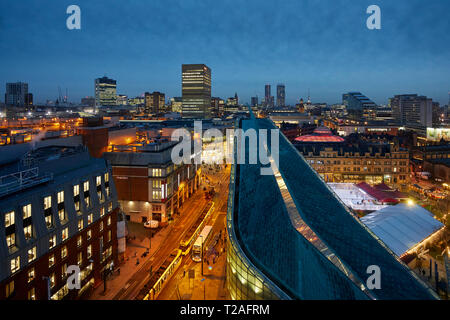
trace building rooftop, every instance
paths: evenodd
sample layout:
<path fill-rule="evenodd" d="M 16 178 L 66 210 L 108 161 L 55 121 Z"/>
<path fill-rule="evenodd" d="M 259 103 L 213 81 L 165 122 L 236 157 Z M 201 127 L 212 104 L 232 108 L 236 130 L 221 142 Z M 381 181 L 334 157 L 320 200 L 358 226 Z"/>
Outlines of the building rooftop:
<path fill-rule="evenodd" d="M 365 216 L 361 220 L 364 224 L 386 244 L 397 256 L 401 256 L 416 245 L 444 226 L 441 222 L 433 218 L 432 214 L 427 210 L 418 205 L 409 205 L 403 203 L 393 206 L 389 206 Z"/>

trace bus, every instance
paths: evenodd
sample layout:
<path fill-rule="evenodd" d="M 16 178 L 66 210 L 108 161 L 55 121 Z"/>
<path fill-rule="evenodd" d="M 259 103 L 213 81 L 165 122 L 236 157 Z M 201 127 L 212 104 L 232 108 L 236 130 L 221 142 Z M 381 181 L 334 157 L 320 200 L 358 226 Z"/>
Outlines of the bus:
<path fill-rule="evenodd" d="M 192 260 L 196 262 L 201 262 L 202 256 L 202 252 L 203 246 L 207 244 L 209 239 L 212 234 L 212 226 L 208 225 L 209 226 L 205 226 L 195 242 L 192 249 Z"/>
<path fill-rule="evenodd" d="M 185 234 L 183 238 L 180 242 L 180 247 L 183 255 L 187 255 L 190 251 L 194 242 L 210 216 L 214 208 L 214 204 L 215 203 L 211 202 L 204 207 L 200 216 L 197 220 Z"/>
<path fill-rule="evenodd" d="M 142 300 L 156 300 L 161 291 L 181 264 L 182 254 L 180 249 L 175 249 L 170 255 L 163 263 L 160 267 L 152 276 L 146 286 L 151 288 Z"/>

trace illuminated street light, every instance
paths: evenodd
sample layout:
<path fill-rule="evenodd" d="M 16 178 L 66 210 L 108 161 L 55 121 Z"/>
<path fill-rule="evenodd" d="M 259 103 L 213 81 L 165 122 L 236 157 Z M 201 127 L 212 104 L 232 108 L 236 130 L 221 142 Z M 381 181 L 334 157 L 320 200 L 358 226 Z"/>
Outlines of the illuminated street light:
<path fill-rule="evenodd" d="M 409 206 L 413 206 L 414 205 L 414 201 L 412 199 L 408 199 L 407 201 L 407 205 Z"/>

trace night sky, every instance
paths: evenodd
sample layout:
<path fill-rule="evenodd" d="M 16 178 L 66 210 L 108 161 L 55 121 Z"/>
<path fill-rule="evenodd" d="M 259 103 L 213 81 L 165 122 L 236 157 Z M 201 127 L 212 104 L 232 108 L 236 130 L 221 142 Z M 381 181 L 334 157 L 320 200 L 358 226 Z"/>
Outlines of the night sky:
<path fill-rule="evenodd" d="M 27 81 L 36 103 L 58 98 L 58 86 L 68 89 L 70 101 L 79 102 L 81 97 L 94 95 L 94 79 L 106 75 L 118 81 L 118 93 L 134 97 L 146 91 L 160 91 L 166 93 L 166 97 L 181 96 L 181 63 L 204 63 L 212 69 L 212 95 L 227 98 L 237 92 L 242 102 L 249 102 L 252 95 L 264 96 L 264 84 L 272 83 L 272 95 L 276 95 L 276 84 L 280 82 L 286 84 L 286 102 L 292 104 L 301 97 L 306 98 L 309 87 L 313 102 L 339 103 L 343 92 L 360 91 L 379 104 L 386 104 L 388 98 L 395 94 L 414 93 L 426 95 L 443 104 L 447 104 L 450 87 L 450 0 L 320 0 L 267 0 L 139 0 L 82 0 L 66 1 L 45 0 L 33 1 L 1 0 L 0 8 L 0 101 L 4 100 L 5 82 Z M 366 26 L 366 8 L 373 3 L 381 7 L 382 30 L 368 30 Z M 66 7 L 75 3 L 81 7 L 81 30 L 67 30 L 66 25 Z"/>

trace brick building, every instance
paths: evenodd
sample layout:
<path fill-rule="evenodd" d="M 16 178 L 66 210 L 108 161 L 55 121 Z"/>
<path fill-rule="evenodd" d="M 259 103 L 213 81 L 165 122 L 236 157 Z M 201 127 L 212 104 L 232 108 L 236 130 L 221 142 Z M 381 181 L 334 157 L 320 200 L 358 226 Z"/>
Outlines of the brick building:
<path fill-rule="evenodd" d="M 117 265 L 118 248 L 117 233 L 117 223 L 120 218 L 116 192 L 110 169 L 104 159 L 91 158 L 85 147 L 64 147 L 48 146 L 31 151 L 22 160 L 0 167 L 1 184 L 0 189 L 0 299 L 43 300 L 77 299 L 87 292 L 94 286 L 100 285 L 104 274 L 113 264 Z M 68 290 L 66 270 L 72 265 L 81 268 L 81 290 Z"/>

